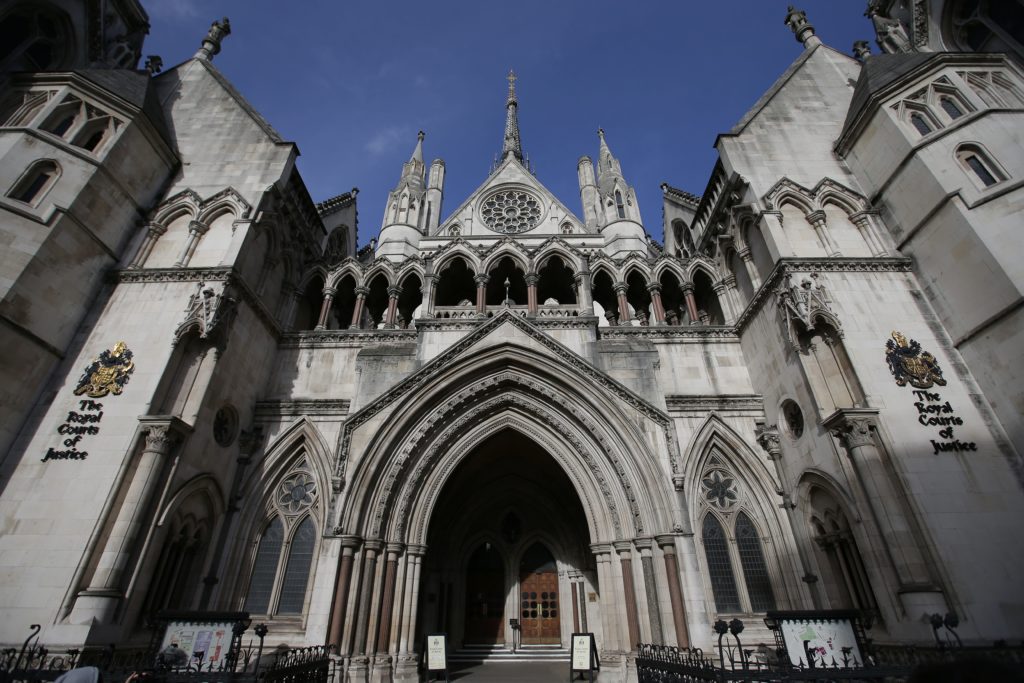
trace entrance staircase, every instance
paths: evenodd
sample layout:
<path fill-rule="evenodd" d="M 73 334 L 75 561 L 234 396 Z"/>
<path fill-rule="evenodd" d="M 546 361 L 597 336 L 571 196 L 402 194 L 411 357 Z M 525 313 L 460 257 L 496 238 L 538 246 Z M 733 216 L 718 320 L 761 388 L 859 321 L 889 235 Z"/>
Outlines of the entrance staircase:
<path fill-rule="evenodd" d="M 469 663 L 480 664 L 508 662 L 569 662 L 569 649 L 560 645 L 519 645 L 515 651 L 502 645 L 468 645 L 450 654 L 448 660 L 453 663 Z"/>

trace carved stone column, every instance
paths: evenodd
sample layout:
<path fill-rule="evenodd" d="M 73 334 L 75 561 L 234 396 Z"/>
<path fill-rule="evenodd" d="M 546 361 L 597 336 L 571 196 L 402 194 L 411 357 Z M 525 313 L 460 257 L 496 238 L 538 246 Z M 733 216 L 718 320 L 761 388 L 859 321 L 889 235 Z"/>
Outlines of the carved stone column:
<path fill-rule="evenodd" d="M 290 291 L 284 306 L 284 314 L 281 318 L 285 323 L 289 330 L 293 330 L 295 325 L 295 313 L 299 299 L 303 296 L 303 292 L 297 288 Z"/>
<path fill-rule="evenodd" d="M 888 251 L 878 233 L 872 224 L 869 212 L 865 211 L 861 211 L 851 215 L 850 217 L 868 246 L 872 256 L 884 257 L 889 255 Z"/>
<path fill-rule="evenodd" d="M 196 248 L 201 237 L 208 231 L 210 227 L 198 221 L 194 220 L 189 223 L 189 235 L 179 258 L 175 264 L 175 267 L 182 267 L 187 266 Z"/>
<path fill-rule="evenodd" d="M 629 305 L 626 296 L 627 287 L 625 283 L 618 282 L 613 285 L 613 289 L 616 293 L 619 316 L 619 325 L 628 325 L 631 320 L 629 313 Z"/>
<path fill-rule="evenodd" d="M 801 567 L 804 573 L 802 580 L 808 585 L 814 609 L 821 609 L 823 604 L 818 585 L 818 577 L 811 573 L 812 564 L 806 546 L 800 541 L 801 535 L 796 529 L 807 522 L 796 511 L 796 506 L 786 488 L 787 483 L 782 460 L 781 442 L 779 430 L 775 425 L 767 425 L 762 419 L 755 422 L 755 439 L 773 463 L 776 471 L 777 481 L 775 488 L 782 500 L 780 507 L 785 510 L 791 527 L 797 535 L 797 550 Z"/>
<path fill-rule="evenodd" d="M 488 274 L 480 274 L 473 277 L 477 285 L 476 304 L 476 312 L 478 316 L 484 316 L 486 312 L 486 287 L 488 280 Z"/>
<path fill-rule="evenodd" d="M 634 651 L 640 642 L 640 632 L 632 567 L 632 544 L 628 542 L 617 542 L 613 544 L 616 552 L 619 556 L 621 569 L 626 611 L 626 616 L 629 638 L 628 651 Z"/>
<path fill-rule="evenodd" d="M 661 645 L 665 643 L 661 619 L 660 608 L 652 554 L 653 540 L 649 538 L 635 539 L 634 544 L 640 553 L 642 573 L 651 630 L 651 639 L 654 644 Z"/>
<path fill-rule="evenodd" d="M 360 286 L 355 289 L 356 298 L 351 322 L 349 328 L 352 329 L 360 329 L 365 305 L 365 299 L 369 292 L 368 288 L 364 286 Z"/>
<path fill-rule="evenodd" d="M 605 636 L 604 641 L 601 645 L 602 651 L 615 651 L 620 649 L 622 619 L 615 596 L 611 556 L 612 548 L 611 544 L 593 544 L 591 548 L 595 558 L 598 578 L 598 586 L 601 592 L 602 602 L 600 611 L 602 625 Z"/>
<path fill-rule="evenodd" d="M 900 592 L 936 592 L 922 548 L 912 523 L 911 514 L 905 505 L 906 496 L 901 487 L 894 479 L 895 475 L 886 461 L 887 457 L 876 441 L 877 411 L 873 409 L 840 409 L 824 420 L 822 425 L 838 439 L 848 454 L 858 479 L 866 494 L 871 511 L 893 564 L 900 583 Z"/>
<path fill-rule="evenodd" d="M 436 276 L 429 272 L 424 275 L 423 282 L 423 288 L 422 292 L 423 296 L 423 316 L 429 318 L 433 317 L 434 309 L 434 283 Z"/>
<path fill-rule="evenodd" d="M 166 233 L 167 227 L 153 221 L 146 223 L 146 235 L 135 257 L 129 266 L 131 268 L 139 268 L 143 266 L 150 255 L 159 237 Z"/>
<path fill-rule="evenodd" d="M 841 256 L 840 250 L 835 242 L 827 225 L 826 216 L 823 210 L 818 210 L 807 214 L 806 217 L 813 227 L 827 254 L 831 257 L 836 257 Z"/>
<path fill-rule="evenodd" d="M 394 329 L 396 326 L 396 319 L 398 300 L 403 288 L 396 286 L 388 286 L 387 291 L 389 298 L 384 323 L 385 329 Z"/>
<path fill-rule="evenodd" d="M 353 642 L 352 655 L 365 657 L 367 650 L 367 636 L 372 609 L 372 601 L 376 580 L 376 572 L 377 554 L 381 549 L 383 544 L 378 539 L 365 540 L 363 553 L 362 590 L 354 617 L 356 624 L 355 638 Z"/>
<path fill-rule="evenodd" d="M 96 568 L 87 588 L 78 594 L 72 618 L 74 622 L 92 617 L 101 623 L 109 623 L 113 618 L 121 600 L 131 564 L 133 550 L 142 534 L 144 525 L 155 504 L 157 495 L 164 481 L 164 473 L 171 451 L 192 429 L 177 418 L 169 416 L 141 417 L 144 443 L 131 476 L 122 483 L 122 503 L 113 521 L 109 524 L 106 539 L 97 549 L 98 554 L 94 559 Z"/>
<path fill-rule="evenodd" d="M 580 269 L 574 279 L 574 283 L 577 288 L 580 315 L 586 316 L 590 316 L 594 314 L 591 274 L 589 268 L 589 260 L 585 255 L 581 262 Z"/>
<path fill-rule="evenodd" d="M 675 537 L 671 535 L 661 535 L 655 539 L 664 556 L 665 567 L 673 616 L 673 622 L 676 635 L 676 643 L 678 647 L 683 648 L 689 647 L 689 638 L 686 612 L 682 594 L 675 544 Z"/>
<path fill-rule="evenodd" d="M 351 535 L 340 538 L 342 546 L 334 592 L 334 598 L 327 640 L 327 645 L 335 645 L 337 653 L 341 654 L 342 640 L 352 573 L 354 555 L 361 542 L 360 537 Z"/>
<path fill-rule="evenodd" d="M 323 290 L 323 301 L 315 329 L 318 330 L 324 330 L 326 327 L 326 321 L 337 290 L 334 288 L 328 287 Z"/>
<path fill-rule="evenodd" d="M 661 295 L 661 287 L 660 283 L 652 283 L 647 286 L 647 289 L 650 294 L 654 311 L 655 321 L 656 325 L 664 325 L 666 317 Z"/>
<path fill-rule="evenodd" d="M 741 310 L 738 300 L 738 292 L 736 286 L 736 280 L 734 276 L 730 274 L 714 285 L 713 289 L 718 299 L 723 312 L 723 316 L 729 321 L 735 321 L 738 317 Z"/>
<path fill-rule="evenodd" d="M 405 606 L 399 646 L 399 653 L 409 653 L 414 651 L 415 628 L 418 617 L 419 597 L 422 563 L 427 547 L 423 545 L 409 545 L 405 553 L 409 567 L 406 574 L 406 585 Z M 413 659 L 413 667 L 415 670 L 415 659 Z"/>
<path fill-rule="evenodd" d="M 404 545 L 400 543 L 388 543 L 386 550 L 387 555 L 383 589 L 381 599 L 380 615 L 376 650 L 380 653 L 386 653 L 389 648 L 389 642 L 391 630 L 391 620 L 394 604 L 396 574 L 398 559 L 404 549 Z"/>
<path fill-rule="evenodd" d="M 688 315 L 690 320 L 689 325 L 696 325 L 700 324 L 700 320 L 695 297 L 693 284 L 686 282 L 681 285 Z"/>
<path fill-rule="evenodd" d="M 754 262 L 749 248 L 744 248 L 737 253 L 743 262 L 752 285 L 755 291 L 761 286 L 762 282 L 760 275 Z M 751 229 L 757 229 L 752 227 Z"/>
<path fill-rule="evenodd" d="M 539 275 L 535 273 L 528 273 L 525 277 L 527 288 L 527 294 L 528 316 L 536 316 L 538 312 L 537 285 L 539 279 Z"/>

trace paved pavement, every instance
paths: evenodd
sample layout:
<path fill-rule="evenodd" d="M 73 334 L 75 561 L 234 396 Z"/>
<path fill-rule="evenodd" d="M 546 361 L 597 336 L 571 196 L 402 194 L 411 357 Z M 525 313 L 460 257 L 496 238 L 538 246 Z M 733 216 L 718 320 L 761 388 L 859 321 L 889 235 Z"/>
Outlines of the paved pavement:
<path fill-rule="evenodd" d="M 484 664 L 453 665 L 450 680 L 462 683 L 483 683 L 487 682 L 504 683 L 569 683 L 569 662 L 550 662 L 532 663 L 510 662 L 493 662 Z"/>

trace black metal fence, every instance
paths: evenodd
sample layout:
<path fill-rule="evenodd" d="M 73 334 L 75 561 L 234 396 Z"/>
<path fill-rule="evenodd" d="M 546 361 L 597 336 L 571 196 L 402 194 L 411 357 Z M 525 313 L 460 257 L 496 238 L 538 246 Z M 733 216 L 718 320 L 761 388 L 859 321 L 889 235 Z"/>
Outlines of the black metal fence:
<path fill-rule="evenodd" d="M 863 661 L 848 648 L 828 659 L 809 657 L 794 665 L 786 649 L 762 644 L 745 647 L 740 638 L 744 625 L 738 620 L 717 622 L 718 646 L 715 653 L 710 655 L 698 648 L 682 648 L 645 644 L 639 646 L 636 664 L 640 683 L 822 683 L 826 682 L 877 683 L 980 681 L 996 683 L 1024 683 L 1024 644 L 1012 645 L 1001 642 L 988 646 L 963 646 L 952 627 L 940 620 L 936 632 L 936 646 L 870 646 L 870 640 L 862 652 Z M 939 638 L 939 626 L 950 638 Z"/>
<path fill-rule="evenodd" d="M 170 661 L 152 648 L 136 649 L 118 649 L 112 645 L 106 648 L 87 648 L 53 652 L 38 642 L 40 627 L 35 624 L 21 647 L 0 650 L 0 683 L 39 683 L 54 681 L 67 672 L 84 667 L 95 667 L 104 683 L 224 683 L 328 683 L 334 664 L 328 647 L 291 648 L 265 652 L 264 641 L 268 629 L 261 623 L 254 630 L 255 638 L 242 645 L 244 626 L 236 627 L 230 652 L 216 663 L 207 660 L 204 652 L 193 652 L 181 662 Z"/>

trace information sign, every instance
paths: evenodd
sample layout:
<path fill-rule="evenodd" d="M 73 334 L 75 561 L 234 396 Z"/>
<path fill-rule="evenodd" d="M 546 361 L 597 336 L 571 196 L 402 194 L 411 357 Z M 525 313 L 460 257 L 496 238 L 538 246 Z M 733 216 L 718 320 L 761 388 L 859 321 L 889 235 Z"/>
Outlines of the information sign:
<path fill-rule="evenodd" d="M 595 642 L 593 633 L 573 633 L 571 637 L 571 653 L 570 681 L 574 673 L 590 673 L 590 680 L 594 680 L 593 673 L 599 666 Z"/>
<path fill-rule="evenodd" d="M 426 668 L 429 674 L 439 672 L 443 672 L 445 681 L 449 680 L 447 666 L 447 642 L 446 634 L 431 634 L 426 636 L 425 659 L 426 657 Z"/>

